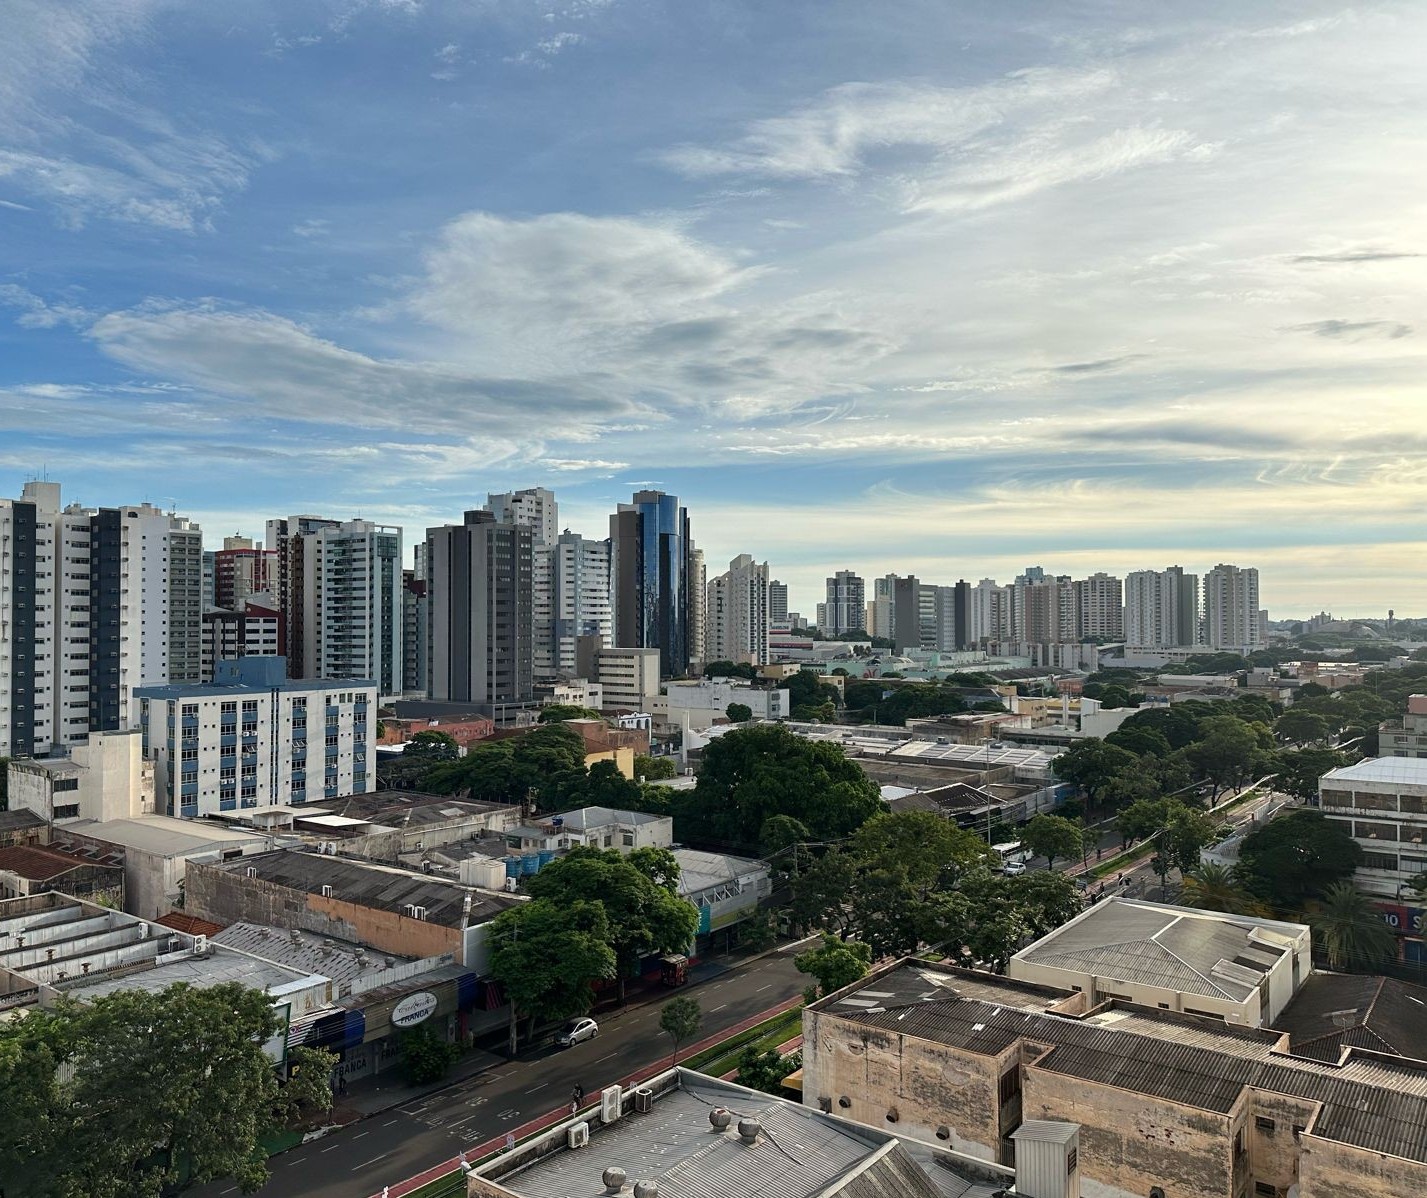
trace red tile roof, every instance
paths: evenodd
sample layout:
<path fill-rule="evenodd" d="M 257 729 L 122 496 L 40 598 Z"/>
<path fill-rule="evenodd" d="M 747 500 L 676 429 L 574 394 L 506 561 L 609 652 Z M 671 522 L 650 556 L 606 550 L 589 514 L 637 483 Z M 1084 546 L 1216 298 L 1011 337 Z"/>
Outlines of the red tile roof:
<path fill-rule="evenodd" d="M 213 936 L 224 929 L 224 925 L 179 912 L 170 912 L 158 918 L 155 922 L 171 929 L 187 934 Z"/>
<path fill-rule="evenodd" d="M 0 849 L 0 871 L 8 871 L 32 881 L 46 881 L 82 866 L 105 863 L 56 849 L 37 846 L 13 846 Z"/>

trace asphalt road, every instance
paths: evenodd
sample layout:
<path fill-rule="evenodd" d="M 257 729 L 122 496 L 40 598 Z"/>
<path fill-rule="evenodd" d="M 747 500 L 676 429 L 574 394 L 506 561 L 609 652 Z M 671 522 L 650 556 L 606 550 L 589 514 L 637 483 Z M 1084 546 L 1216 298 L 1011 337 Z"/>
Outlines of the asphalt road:
<path fill-rule="evenodd" d="M 566 1050 L 553 1049 L 497 1066 L 438 1093 L 373 1116 L 271 1159 L 271 1179 L 258 1193 L 267 1198 L 364 1198 L 550 1111 L 568 1101 L 575 1083 L 583 1085 L 587 1095 L 597 1095 L 600 1088 L 670 1056 L 670 1041 L 657 1027 L 661 1004 L 653 1003 L 600 1019 L 600 1033 L 595 1039 Z M 686 990 L 701 1003 L 704 1015 L 698 1038 L 705 1038 L 801 993 L 808 979 L 793 968 L 794 950 L 773 952 Z M 190 1192 L 208 1198 L 235 1198 L 240 1193 L 234 1182 L 215 1182 Z"/>

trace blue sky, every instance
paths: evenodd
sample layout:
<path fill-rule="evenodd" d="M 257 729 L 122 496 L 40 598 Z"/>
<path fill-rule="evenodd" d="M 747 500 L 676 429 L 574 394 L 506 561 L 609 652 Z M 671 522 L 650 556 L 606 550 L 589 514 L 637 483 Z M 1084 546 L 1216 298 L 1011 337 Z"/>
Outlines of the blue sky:
<path fill-rule="evenodd" d="M 1030 562 L 1061 572 L 1255 563 L 1274 612 L 1418 610 L 1427 550 L 1427 389 L 1422 350 L 1427 253 L 1426 8 L 1422 4 L 1003 2 L 653 0 L 7 1 L 0 92 L 0 495 L 45 470 L 82 503 L 171 502 L 201 520 L 211 540 L 299 510 L 401 522 L 412 539 L 498 489 L 553 486 L 566 524 L 594 535 L 634 486 L 656 485 L 684 496 L 712 570 L 740 551 L 768 559 L 807 611 L 831 569 L 913 572 L 937 582 L 1011 575 Z"/>

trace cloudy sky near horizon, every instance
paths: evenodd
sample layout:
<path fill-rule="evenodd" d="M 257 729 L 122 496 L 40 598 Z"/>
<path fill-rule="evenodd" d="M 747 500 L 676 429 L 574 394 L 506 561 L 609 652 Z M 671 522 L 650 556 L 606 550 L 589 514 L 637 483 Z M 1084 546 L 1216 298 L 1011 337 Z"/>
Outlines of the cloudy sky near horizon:
<path fill-rule="evenodd" d="M 740 551 L 768 559 L 808 613 L 831 569 L 1007 580 L 1028 563 L 1070 573 L 1226 562 L 1259 566 L 1273 613 L 1420 611 L 1427 557 L 1427 126 L 1427 5 L 1410 2 L 1035 0 L 234 0 L 0 0 L 0 495 L 43 470 L 82 503 L 173 502 L 216 538 L 298 510 L 396 521 L 414 538 L 499 489 L 553 486 L 567 526 L 602 536 L 607 512 L 641 485 L 684 497 L 712 570 Z"/>

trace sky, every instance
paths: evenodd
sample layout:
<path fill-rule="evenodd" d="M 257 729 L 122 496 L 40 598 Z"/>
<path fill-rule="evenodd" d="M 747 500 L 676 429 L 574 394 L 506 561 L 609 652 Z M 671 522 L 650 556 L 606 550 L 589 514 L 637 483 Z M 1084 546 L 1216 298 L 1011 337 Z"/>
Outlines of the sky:
<path fill-rule="evenodd" d="M 1060 573 L 1253 564 L 1272 615 L 1422 613 L 1427 557 L 1427 124 L 1427 4 L 1199 0 L 1167 5 L 1095 0 L 213 0 L 0 0 L 0 496 L 43 474 L 85 505 L 154 501 L 199 519 L 210 543 L 299 511 L 403 524 L 409 543 L 497 491 L 538 484 L 556 489 L 563 525 L 599 537 L 615 504 L 650 486 L 681 496 L 712 573 L 739 552 L 767 560 L 807 615 L 832 570 L 1007 581 L 1029 563 Z"/>

